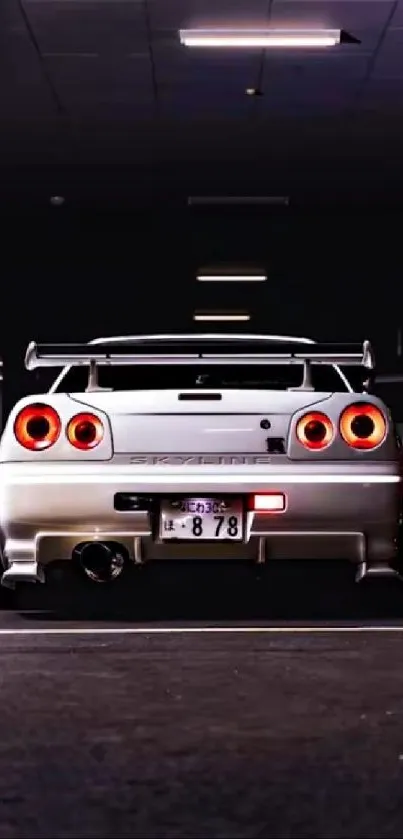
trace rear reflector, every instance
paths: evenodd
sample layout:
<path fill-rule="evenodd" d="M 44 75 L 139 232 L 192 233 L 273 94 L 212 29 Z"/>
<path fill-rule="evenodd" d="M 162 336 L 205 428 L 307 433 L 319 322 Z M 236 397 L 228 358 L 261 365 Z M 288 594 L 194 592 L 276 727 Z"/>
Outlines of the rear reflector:
<path fill-rule="evenodd" d="M 269 493 L 265 494 L 254 495 L 252 498 L 252 509 L 256 512 L 281 512 L 285 510 L 286 500 L 284 493 Z"/>

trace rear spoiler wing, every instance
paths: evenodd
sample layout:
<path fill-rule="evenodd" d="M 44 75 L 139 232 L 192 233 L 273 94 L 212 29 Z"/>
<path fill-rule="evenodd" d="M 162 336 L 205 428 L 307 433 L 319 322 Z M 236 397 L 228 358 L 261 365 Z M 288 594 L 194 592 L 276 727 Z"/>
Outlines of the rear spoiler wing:
<path fill-rule="evenodd" d="M 211 366 L 218 365 L 251 365 L 302 364 L 304 368 L 302 388 L 311 389 L 311 364 L 326 364 L 361 367 L 366 371 L 364 386 L 368 391 L 372 382 L 375 366 L 374 354 L 369 340 L 359 344 L 331 344 L 284 341 L 257 336 L 203 335 L 187 335 L 140 336 L 127 341 L 102 341 L 89 344 L 44 344 L 30 343 L 26 351 L 25 364 L 27 371 L 43 367 L 59 367 L 89 365 L 89 376 L 87 390 L 98 390 L 97 366 L 110 365 L 154 365 L 158 366 L 173 365 Z"/>
<path fill-rule="evenodd" d="M 301 343 L 271 340 L 260 337 L 183 336 L 173 336 L 132 338 L 129 342 L 109 342 L 86 344 L 45 344 L 29 343 L 25 359 L 26 370 L 33 370 L 40 367 L 57 367 L 87 365 L 198 365 L 266 365 L 302 363 L 321 363 L 361 367 L 369 371 L 375 370 L 374 352 L 369 341 L 359 344 Z"/>

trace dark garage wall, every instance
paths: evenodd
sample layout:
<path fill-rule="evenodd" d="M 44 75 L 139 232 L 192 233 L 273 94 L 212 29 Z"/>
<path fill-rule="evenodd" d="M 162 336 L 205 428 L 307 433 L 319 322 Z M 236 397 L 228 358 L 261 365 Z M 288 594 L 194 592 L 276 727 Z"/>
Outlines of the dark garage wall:
<path fill-rule="evenodd" d="M 193 329 L 192 314 L 195 308 L 249 309 L 253 318 L 246 328 L 255 331 L 286 332 L 333 340 L 373 339 L 379 354 L 391 357 L 395 354 L 397 329 L 403 325 L 400 252 L 401 219 L 397 214 L 339 211 L 214 212 L 189 211 L 166 214 L 96 214 L 63 208 L 2 218 L 2 310 L 1 351 L 4 361 L 6 407 L 32 385 L 32 374 L 23 374 L 23 356 L 28 340 L 87 340 L 98 335 L 155 330 L 174 331 Z M 250 286 L 201 284 L 195 281 L 198 266 L 224 260 L 257 262 L 268 270 L 268 283 Z"/>

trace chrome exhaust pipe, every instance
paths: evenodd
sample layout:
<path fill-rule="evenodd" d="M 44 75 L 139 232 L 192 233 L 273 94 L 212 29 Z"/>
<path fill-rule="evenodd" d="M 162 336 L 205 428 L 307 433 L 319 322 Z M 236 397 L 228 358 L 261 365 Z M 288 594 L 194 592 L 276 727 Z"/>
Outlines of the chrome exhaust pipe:
<path fill-rule="evenodd" d="M 89 579 L 94 582 L 103 583 L 111 582 L 120 576 L 124 569 L 125 563 L 125 554 L 119 550 L 119 546 L 95 541 L 93 542 L 88 542 L 76 548 L 75 553 L 78 559 L 79 564 Z"/>

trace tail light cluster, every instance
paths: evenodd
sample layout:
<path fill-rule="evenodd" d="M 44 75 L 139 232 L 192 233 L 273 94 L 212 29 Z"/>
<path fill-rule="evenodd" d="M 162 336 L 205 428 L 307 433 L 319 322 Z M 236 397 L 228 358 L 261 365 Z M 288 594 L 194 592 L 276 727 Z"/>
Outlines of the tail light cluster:
<path fill-rule="evenodd" d="M 26 449 L 33 451 L 41 451 L 49 448 L 55 444 L 59 438 L 62 431 L 62 422 L 56 410 L 50 406 L 39 403 L 27 406 L 20 411 L 14 422 L 14 432 L 17 442 Z M 70 419 L 65 431 L 67 439 L 74 448 L 85 451 L 95 448 L 102 441 L 104 434 L 104 427 L 98 416 L 85 412 L 76 415 Z"/>
<path fill-rule="evenodd" d="M 33 451 L 37 451 L 46 449 L 53 445 L 59 438 L 61 430 L 61 421 L 59 416 L 55 410 L 49 406 L 41 404 L 35 404 L 23 408 L 17 416 L 14 425 L 14 431 L 17 441 L 25 448 Z"/>
<path fill-rule="evenodd" d="M 342 438 L 350 447 L 359 450 L 368 450 L 373 449 L 381 444 L 385 438 L 387 430 L 386 420 L 382 412 L 377 406 L 367 403 L 357 403 L 347 407 L 340 416 L 339 423 L 339 431 Z M 325 449 L 334 439 L 336 432 L 334 424 L 326 414 L 319 412 L 309 412 L 298 420 L 296 431 L 297 438 L 304 447 L 311 450 Z"/>
<path fill-rule="evenodd" d="M 346 443 L 357 449 L 371 449 L 379 445 L 385 439 L 387 427 L 385 418 L 382 413 L 377 407 L 372 405 L 359 404 L 348 407 L 343 413 L 340 420 L 340 432 Z"/>
<path fill-rule="evenodd" d="M 103 440 L 104 430 L 101 420 L 96 416 L 89 413 L 83 413 L 75 416 L 69 421 L 66 431 L 67 437 L 70 443 L 76 448 L 82 450 L 86 450 L 94 448 Z"/>
<path fill-rule="evenodd" d="M 298 422 L 296 431 L 298 440 L 307 448 L 314 450 L 326 448 L 332 441 L 334 437 L 334 429 L 333 424 L 329 418 L 324 414 L 319 412 L 312 412 L 302 417 Z"/>

